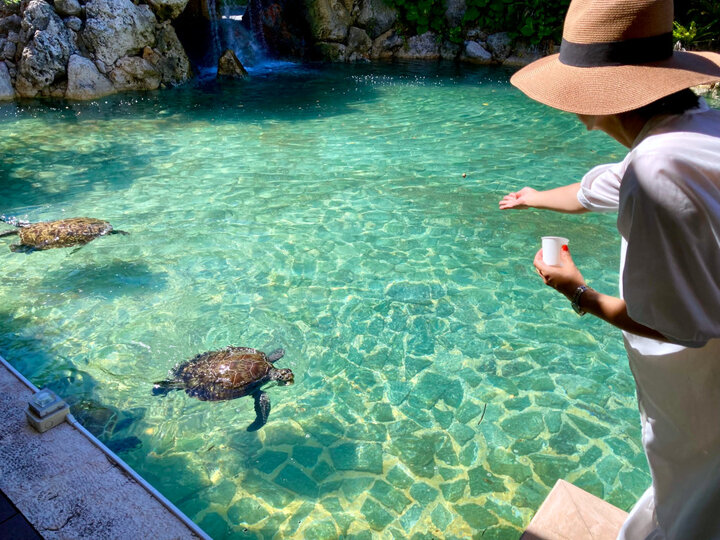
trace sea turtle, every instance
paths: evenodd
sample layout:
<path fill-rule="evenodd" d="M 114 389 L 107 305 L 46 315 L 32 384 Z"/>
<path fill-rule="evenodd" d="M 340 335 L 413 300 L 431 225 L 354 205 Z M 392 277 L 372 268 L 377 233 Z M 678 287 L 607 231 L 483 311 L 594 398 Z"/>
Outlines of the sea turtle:
<path fill-rule="evenodd" d="M 54 221 L 31 223 L 0 215 L 0 220 L 18 228 L 0 233 L 0 237 L 19 235 L 20 244 L 14 244 L 10 246 L 11 251 L 22 251 L 27 252 L 74 246 L 83 246 L 98 237 L 110 234 L 129 234 L 124 231 L 114 230 L 110 223 L 99 219 L 83 217 L 62 219 Z"/>
<path fill-rule="evenodd" d="M 260 387 L 271 381 L 276 381 L 281 386 L 293 384 L 294 376 L 290 369 L 276 369 L 272 364 L 284 356 L 284 349 L 278 349 L 267 355 L 261 351 L 251 348 L 230 346 L 219 350 L 202 353 L 172 369 L 170 379 L 154 383 L 153 395 L 166 395 L 170 390 L 183 389 L 189 395 L 205 401 L 229 400 L 248 395 L 252 395 L 255 401 L 256 419 L 248 426 L 247 431 L 255 431 L 266 423 L 270 410 L 270 402 L 268 396 Z"/>

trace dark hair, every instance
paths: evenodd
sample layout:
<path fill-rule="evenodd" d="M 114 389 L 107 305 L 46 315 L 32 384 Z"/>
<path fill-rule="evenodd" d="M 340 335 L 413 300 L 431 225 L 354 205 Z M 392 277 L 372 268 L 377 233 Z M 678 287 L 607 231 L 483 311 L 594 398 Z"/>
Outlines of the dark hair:
<path fill-rule="evenodd" d="M 682 114 L 688 110 L 698 107 L 699 103 L 699 97 L 690 89 L 685 89 L 678 92 L 671 94 L 633 111 L 646 118 L 650 118 L 657 115 L 669 115 Z"/>

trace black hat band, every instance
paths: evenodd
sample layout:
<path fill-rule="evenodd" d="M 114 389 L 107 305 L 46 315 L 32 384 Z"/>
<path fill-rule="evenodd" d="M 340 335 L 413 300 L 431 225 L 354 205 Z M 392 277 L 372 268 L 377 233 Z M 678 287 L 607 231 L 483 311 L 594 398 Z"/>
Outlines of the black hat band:
<path fill-rule="evenodd" d="M 582 44 L 562 40 L 559 57 L 559 61 L 565 65 L 577 67 L 597 67 L 644 64 L 666 60 L 673 55 L 673 37 L 671 32 L 664 34 L 642 38 L 638 38 L 615 42 Z"/>

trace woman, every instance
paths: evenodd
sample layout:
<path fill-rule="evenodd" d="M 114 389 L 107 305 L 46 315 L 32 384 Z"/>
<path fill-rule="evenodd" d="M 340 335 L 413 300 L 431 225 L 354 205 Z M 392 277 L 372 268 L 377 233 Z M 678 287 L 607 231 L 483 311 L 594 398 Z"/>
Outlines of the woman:
<path fill-rule="evenodd" d="M 624 340 L 637 389 L 644 445 L 653 483 L 632 510 L 618 537 L 625 540 L 656 539 L 720 539 L 720 112 L 711 109 L 688 88 L 720 79 L 720 54 L 674 52 L 672 42 L 673 5 L 671 0 L 572 0 L 566 17 L 560 54 L 541 59 L 517 72 L 510 81 L 528 96 L 547 105 L 576 114 L 589 130 L 601 130 L 631 150 L 621 163 L 597 166 L 586 174 L 581 182 L 548 191 L 536 191 L 527 187 L 503 197 L 500 209 L 542 208 L 563 212 L 618 211 L 617 226 L 622 238 L 620 299 L 590 289 L 564 246 L 559 267 L 544 264 L 539 250 L 533 263 L 543 281 L 565 295 L 579 314 L 590 313 L 623 330 Z"/>

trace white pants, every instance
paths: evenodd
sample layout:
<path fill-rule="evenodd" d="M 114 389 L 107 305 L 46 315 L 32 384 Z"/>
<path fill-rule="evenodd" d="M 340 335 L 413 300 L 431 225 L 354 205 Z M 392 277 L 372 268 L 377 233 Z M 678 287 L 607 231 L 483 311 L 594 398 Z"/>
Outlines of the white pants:
<path fill-rule="evenodd" d="M 619 535 L 617 540 L 720 540 L 720 339 L 713 340 L 700 349 L 686 348 L 626 334 L 625 345 L 636 384 L 642 427 L 642 440 L 652 476 L 652 485 L 633 508 Z"/>

